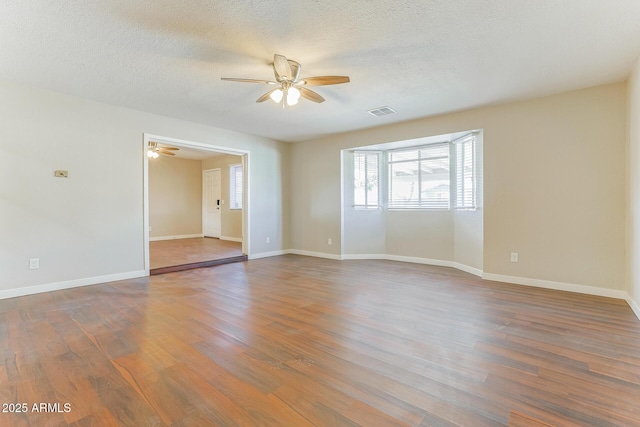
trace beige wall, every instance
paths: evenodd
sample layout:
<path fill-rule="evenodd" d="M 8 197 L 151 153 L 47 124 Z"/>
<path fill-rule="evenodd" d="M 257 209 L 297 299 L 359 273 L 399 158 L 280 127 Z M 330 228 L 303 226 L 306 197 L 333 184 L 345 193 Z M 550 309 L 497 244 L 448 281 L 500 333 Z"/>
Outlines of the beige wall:
<path fill-rule="evenodd" d="M 221 225 L 221 238 L 242 239 L 242 210 L 234 209 L 229 209 L 230 203 L 230 174 L 229 165 L 242 164 L 242 157 L 233 155 L 220 155 L 203 160 L 201 166 L 202 170 L 217 169 L 221 170 Z"/>
<path fill-rule="evenodd" d="M 492 108 L 490 126 L 485 126 L 484 142 L 485 192 L 485 219 L 484 268 L 486 272 L 622 290 L 624 286 L 624 160 L 626 101 L 624 83 L 592 88 L 525 102 Z M 508 262 L 511 251 L 520 253 L 520 263 Z"/>
<path fill-rule="evenodd" d="M 283 181 L 289 176 L 282 166 L 288 162 L 289 144 L 264 138 L 114 106 L 32 87 L 0 82 L 0 174 L 0 237 L 0 298 L 9 296 L 144 275 L 144 157 L 143 134 L 147 133 L 210 145 L 248 151 L 250 160 L 250 255 L 289 248 L 285 228 L 287 188 Z M 55 169 L 68 169 L 69 179 L 53 178 Z M 28 270 L 29 258 L 40 258 L 40 269 Z M 270 236 L 270 244 L 265 243 L 265 236 Z"/>
<path fill-rule="evenodd" d="M 482 269 L 486 273 L 620 290 L 624 289 L 625 133 L 626 101 L 625 84 L 612 84 L 531 100 L 494 106 L 322 138 L 292 145 L 291 172 L 294 179 L 291 183 L 291 249 L 340 255 L 341 192 L 340 185 L 340 150 L 361 146 L 455 132 L 468 129 L 484 129 L 484 198 L 482 256 Z M 520 252 L 520 263 L 511 263 L 510 252 Z M 333 247 L 326 244 L 328 237 L 333 238 Z"/>
<path fill-rule="evenodd" d="M 628 130 L 627 163 L 628 181 L 627 190 L 628 194 L 627 213 L 627 291 L 633 302 L 636 313 L 640 318 L 640 61 L 638 61 L 631 74 L 628 84 Z"/>
<path fill-rule="evenodd" d="M 435 260 L 452 261 L 454 248 L 453 233 L 453 217 L 450 211 L 403 211 L 388 211 L 386 217 L 386 250 L 388 254 L 405 257 L 414 257 Z"/>
<path fill-rule="evenodd" d="M 162 156 L 149 160 L 148 174 L 149 178 L 149 212 L 150 238 L 156 238 L 202 234 L 202 161 Z"/>

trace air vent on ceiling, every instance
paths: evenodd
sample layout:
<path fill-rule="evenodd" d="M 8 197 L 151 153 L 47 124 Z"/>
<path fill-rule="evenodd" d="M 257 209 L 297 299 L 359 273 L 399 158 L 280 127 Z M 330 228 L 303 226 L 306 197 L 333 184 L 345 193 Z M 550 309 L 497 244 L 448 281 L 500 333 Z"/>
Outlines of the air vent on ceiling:
<path fill-rule="evenodd" d="M 387 106 L 382 106 L 384 107 L 373 108 L 375 109 L 368 110 L 366 111 L 370 114 L 378 117 L 382 116 L 396 113 L 396 111 L 391 108 Z"/>

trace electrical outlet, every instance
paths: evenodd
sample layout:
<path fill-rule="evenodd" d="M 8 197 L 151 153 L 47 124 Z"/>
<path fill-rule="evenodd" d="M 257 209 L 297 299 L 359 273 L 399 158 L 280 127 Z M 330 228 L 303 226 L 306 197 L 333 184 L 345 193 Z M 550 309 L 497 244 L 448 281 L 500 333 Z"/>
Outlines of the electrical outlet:
<path fill-rule="evenodd" d="M 270 237 L 266 237 L 266 242 L 267 244 L 270 243 Z"/>
<path fill-rule="evenodd" d="M 515 263 L 519 262 L 519 254 L 515 252 L 513 252 L 512 254 L 511 252 L 510 258 L 511 262 L 515 262 Z"/>
<path fill-rule="evenodd" d="M 327 244 L 330 245 L 332 245 L 332 239 L 330 238 L 328 238 Z"/>
<path fill-rule="evenodd" d="M 39 269 L 39 258 L 33 258 L 29 259 L 29 269 L 32 270 Z"/>

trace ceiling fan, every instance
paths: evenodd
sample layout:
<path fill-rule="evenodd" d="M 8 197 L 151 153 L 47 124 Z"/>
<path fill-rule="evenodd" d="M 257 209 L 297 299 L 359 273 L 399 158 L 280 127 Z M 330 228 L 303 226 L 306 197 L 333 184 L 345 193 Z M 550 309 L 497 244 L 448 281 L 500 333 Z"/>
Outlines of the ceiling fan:
<path fill-rule="evenodd" d="M 326 100 L 313 90 L 306 88 L 309 86 L 316 86 L 340 84 L 350 82 L 349 76 L 318 76 L 314 77 L 300 78 L 301 65 L 298 62 L 288 59 L 284 56 L 276 54 L 274 56 L 273 68 L 276 81 L 236 78 L 221 78 L 222 80 L 239 82 L 260 83 L 276 86 L 256 100 L 257 104 L 271 98 L 276 103 L 282 102 L 282 107 L 296 105 L 301 97 L 320 104 Z"/>
<path fill-rule="evenodd" d="M 149 141 L 147 155 L 151 158 L 157 158 L 161 154 L 171 156 L 175 156 L 175 153 L 173 151 L 179 150 L 179 148 L 167 146 L 161 146 L 156 142 Z"/>

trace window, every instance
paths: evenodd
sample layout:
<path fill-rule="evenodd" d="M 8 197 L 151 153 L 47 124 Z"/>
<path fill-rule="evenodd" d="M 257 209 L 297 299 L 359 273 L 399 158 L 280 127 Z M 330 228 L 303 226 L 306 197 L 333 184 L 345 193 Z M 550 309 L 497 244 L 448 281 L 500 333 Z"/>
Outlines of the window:
<path fill-rule="evenodd" d="M 243 168 L 241 164 L 235 165 L 230 165 L 230 202 L 229 209 L 242 209 L 243 205 Z"/>
<path fill-rule="evenodd" d="M 388 208 L 393 209 L 449 209 L 450 203 L 450 186 L 449 143 L 438 143 L 410 149 L 388 151 Z"/>
<path fill-rule="evenodd" d="M 476 173 L 475 150 L 475 135 L 470 134 L 454 142 L 454 147 L 456 158 L 456 194 L 454 208 L 464 210 L 466 209 L 471 210 L 476 208 Z"/>
<path fill-rule="evenodd" d="M 379 184 L 380 156 L 380 152 L 353 152 L 354 168 L 354 207 L 368 209 L 377 209 L 380 205 L 379 201 L 380 197 Z"/>

